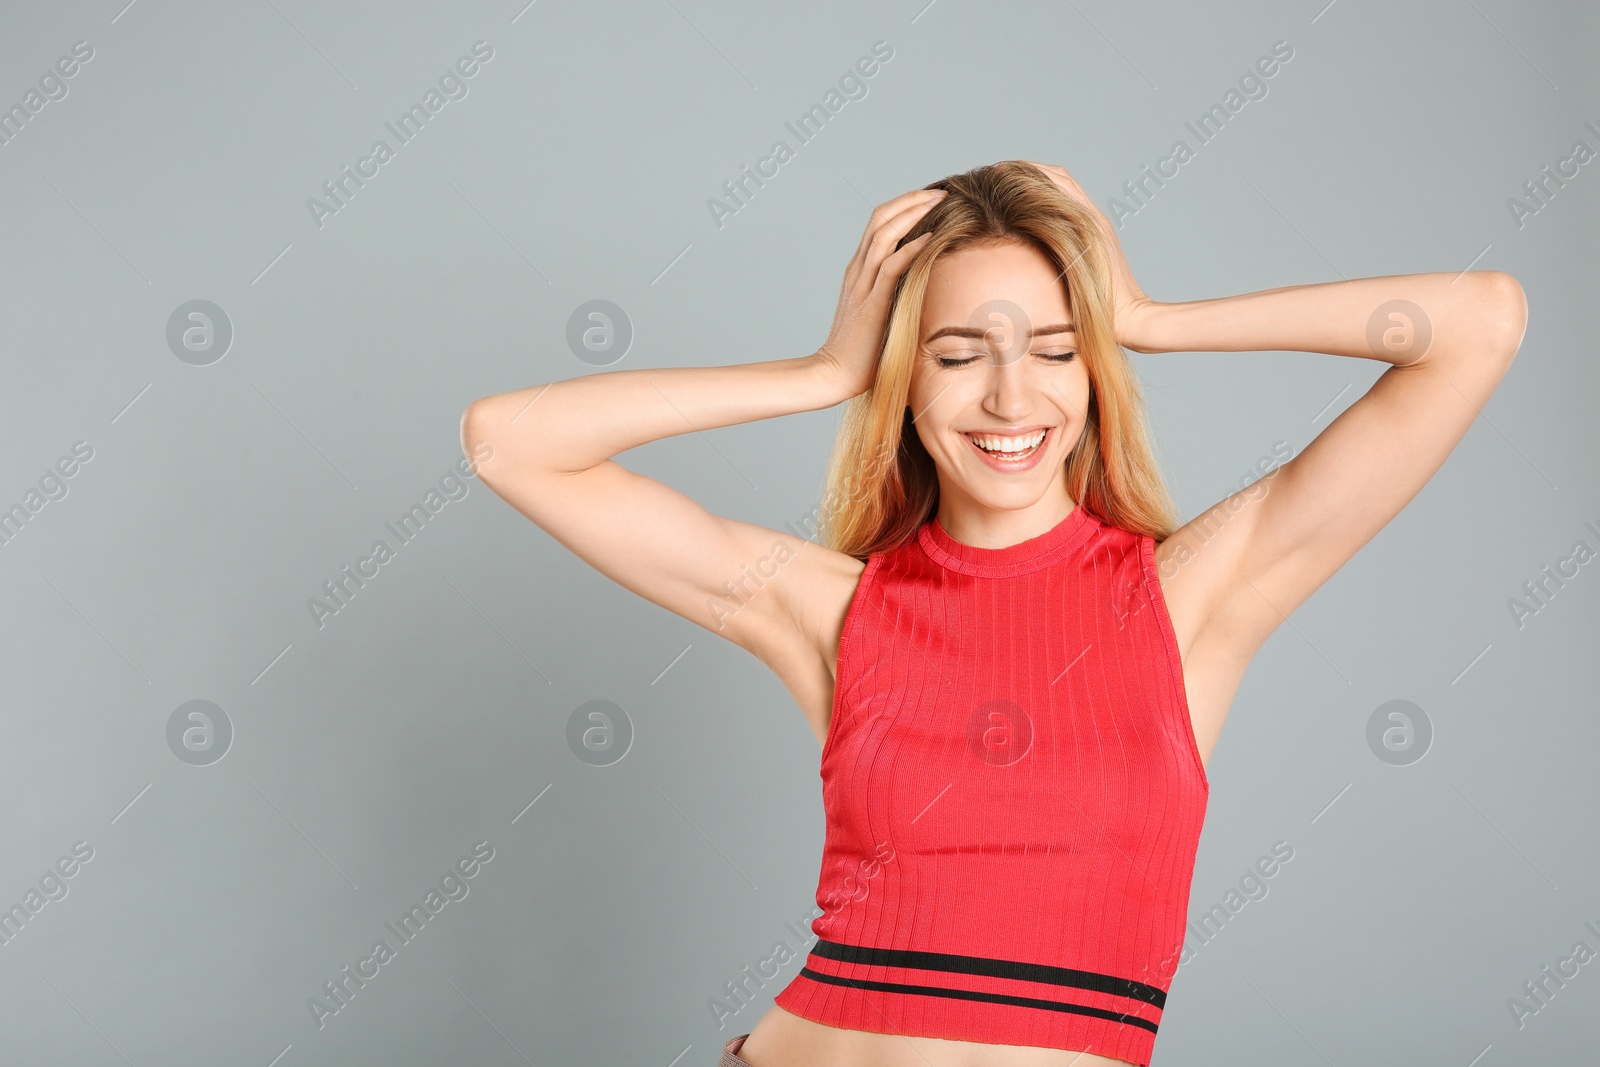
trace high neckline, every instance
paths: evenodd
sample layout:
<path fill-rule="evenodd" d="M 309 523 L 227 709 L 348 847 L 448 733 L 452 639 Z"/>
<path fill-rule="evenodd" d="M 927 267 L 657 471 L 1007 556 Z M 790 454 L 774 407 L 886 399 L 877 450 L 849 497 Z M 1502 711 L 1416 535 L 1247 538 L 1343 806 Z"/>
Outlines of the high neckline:
<path fill-rule="evenodd" d="M 1031 572 L 1059 560 L 1084 540 L 1099 523 L 1078 503 L 1070 513 L 1047 532 L 1015 544 L 998 548 L 981 548 L 956 541 L 939 523 L 935 515 L 918 529 L 918 540 L 926 554 L 936 562 L 952 570 L 979 577 L 1007 577 Z"/>

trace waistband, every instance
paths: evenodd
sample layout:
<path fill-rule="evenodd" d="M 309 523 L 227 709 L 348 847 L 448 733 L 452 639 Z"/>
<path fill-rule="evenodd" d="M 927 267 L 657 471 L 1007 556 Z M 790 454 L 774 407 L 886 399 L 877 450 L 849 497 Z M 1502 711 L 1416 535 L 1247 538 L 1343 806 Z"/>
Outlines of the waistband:
<path fill-rule="evenodd" d="M 780 1007 L 811 1020 L 844 1028 L 1000 1044 L 1020 1044 L 1082 1051 L 1147 1065 L 1167 996 L 1163 989 L 1132 979 L 1090 971 L 1018 961 L 944 953 L 852 946 L 821 939 L 810 950 L 805 966 L 774 1000 Z"/>
<path fill-rule="evenodd" d="M 748 1033 L 734 1037 L 724 1044 L 718 1067 L 750 1067 L 746 1060 L 742 1059 L 738 1054 L 749 1034 Z"/>

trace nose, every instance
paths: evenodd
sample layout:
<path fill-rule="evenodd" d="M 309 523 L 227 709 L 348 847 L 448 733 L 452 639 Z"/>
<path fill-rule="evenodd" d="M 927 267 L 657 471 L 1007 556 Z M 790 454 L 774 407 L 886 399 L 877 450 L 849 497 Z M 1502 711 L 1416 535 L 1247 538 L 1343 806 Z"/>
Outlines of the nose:
<path fill-rule="evenodd" d="M 1006 422 L 1022 422 L 1033 408 L 1032 393 L 1036 385 L 1030 380 L 1030 368 L 1027 360 L 1012 351 L 992 346 L 986 368 L 987 375 L 984 408 L 1000 420 Z"/>

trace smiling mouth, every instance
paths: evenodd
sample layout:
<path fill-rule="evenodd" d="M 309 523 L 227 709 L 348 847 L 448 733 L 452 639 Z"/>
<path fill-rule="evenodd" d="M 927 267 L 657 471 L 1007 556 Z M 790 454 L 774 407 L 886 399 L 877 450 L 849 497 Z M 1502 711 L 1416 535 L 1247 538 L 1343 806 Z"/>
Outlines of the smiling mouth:
<path fill-rule="evenodd" d="M 1006 461 L 1016 461 L 1030 457 L 1044 446 L 1051 427 L 1025 434 L 1010 436 L 967 432 L 963 434 L 974 446 L 989 456 Z"/>

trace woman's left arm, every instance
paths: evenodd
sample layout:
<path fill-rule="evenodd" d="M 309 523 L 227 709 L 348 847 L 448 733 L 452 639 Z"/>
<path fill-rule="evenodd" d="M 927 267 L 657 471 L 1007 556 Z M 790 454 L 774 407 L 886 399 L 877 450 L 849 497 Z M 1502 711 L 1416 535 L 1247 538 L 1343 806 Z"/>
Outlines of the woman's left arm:
<path fill-rule="evenodd" d="M 1496 271 L 1387 276 L 1277 288 L 1230 297 L 1180 303 L 1158 303 L 1146 296 L 1134 278 L 1112 224 L 1063 167 L 1028 161 L 1092 215 L 1105 240 L 1116 338 L 1124 347 L 1141 352 L 1291 350 L 1373 359 L 1391 364 L 1364 395 L 1333 420 L 1299 455 L 1190 521 L 1162 543 L 1157 553 L 1163 587 L 1196 608 L 1184 643 L 1196 642 L 1203 631 L 1210 654 L 1245 662 L 1276 627 L 1400 511 L 1441 466 L 1498 385 L 1521 343 L 1528 317 L 1525 296 L 1515 277 Z"/>
<path fill-rule="evenodd" d="M 1210 606 L 1203 627 L 1246 657 L 1299 605 L 1395 516 L 1436 472 L 1480 412 L 1516 354 L 1526 328 L 1527 308 L 1522 286 L 1504 271 L 1479 271 L 1362 278 L 1343 282 L 1292 286 L 1217 299 L 1165 304 L 1139 299 L 1116 329 L 1123 345 L 1139 352 L 1293 350 L 1380 360 L 1392 366 L 1295 457 L 1178 530 L 1163 551 L 1173 569 L 1201 586 L 1197 600 Z"/>

